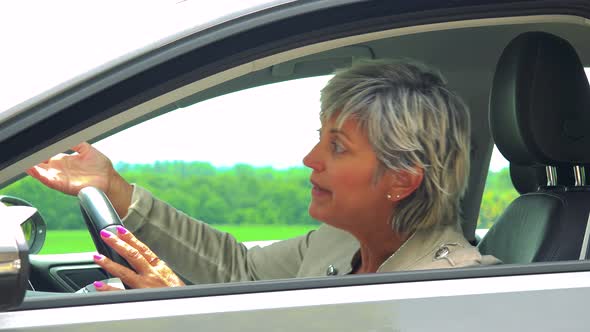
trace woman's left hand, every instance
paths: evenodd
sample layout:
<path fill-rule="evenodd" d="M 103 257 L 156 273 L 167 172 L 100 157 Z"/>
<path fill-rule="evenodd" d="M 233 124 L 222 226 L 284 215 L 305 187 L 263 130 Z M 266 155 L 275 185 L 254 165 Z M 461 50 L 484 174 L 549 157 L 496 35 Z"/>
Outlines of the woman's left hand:
<path fill-rule="evenodd" d="M 117 263 L 102 255 L 94 255 L 94 262 L 112 275 L 121 279 L 123 283 L 133 288 L 144 288 L 173 287 L 184 286 L 182 280 L 161 260 L 144 244 L 137 239 L 133 234 L 121 226 L 117 226 L 117 235 L 111 233 L 105 230 L 101 231 L 101 236 L 104 242 L 113 249 L 133 267 L 134 271 Z M 122 290 L 100 282 L 94 282 L 95 288 L 99 291 Z"/>

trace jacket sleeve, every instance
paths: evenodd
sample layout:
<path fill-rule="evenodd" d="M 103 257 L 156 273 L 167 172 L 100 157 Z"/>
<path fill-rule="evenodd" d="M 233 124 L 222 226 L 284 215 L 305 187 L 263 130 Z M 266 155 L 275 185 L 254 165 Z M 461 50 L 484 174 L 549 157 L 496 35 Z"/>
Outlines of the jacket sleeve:
<path fill-rule="evenodd" d="M 125 227 L 132 231 L 137 238 L 144 243 L 172 268 L 176 273 L 195 284 L 289 278 L 296 276 L 308 246 L 313 231 L 305 235 L 291 239 L 277 242 L 269 246 L 248 249 L 229 234 L 219 231 L 208 225 L 189 216 L 152 196 L 148 191 L 135 185 L 131 205 L 123 221 Z"/>

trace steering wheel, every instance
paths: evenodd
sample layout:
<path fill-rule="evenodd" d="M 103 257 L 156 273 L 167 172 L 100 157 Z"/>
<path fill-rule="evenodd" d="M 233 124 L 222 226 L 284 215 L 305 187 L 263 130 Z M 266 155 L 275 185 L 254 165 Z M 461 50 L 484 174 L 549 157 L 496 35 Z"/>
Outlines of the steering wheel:
<path fill-rule="evenodd" d="M 100 190 L 94 187 L 84 187 L 78 194 L 81 211 L 93 241 L 99 253 L 107 257 L 113 261 L 133 270 L 126 260 L 122 258 L 119 254 L 105 244 L 100 235 L 101 230 L 105 230 L 117 235 L 116 227 L 123 224 L 111 203 L 104 193 Z"/>

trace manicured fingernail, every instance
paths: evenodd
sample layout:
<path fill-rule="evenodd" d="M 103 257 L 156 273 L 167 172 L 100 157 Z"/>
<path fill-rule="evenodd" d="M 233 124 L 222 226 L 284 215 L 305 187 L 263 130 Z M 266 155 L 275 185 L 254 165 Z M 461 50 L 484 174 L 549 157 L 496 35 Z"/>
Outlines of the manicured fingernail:
<path fill-rule="evenodd" d="M 117 229 L 117 233 L 121 235 L 125 234 L 129 231 L 127 229 L 122 226 L 117 226 L 116 229 Z"/>
<path fill-rule="evenodd" d="M 101 237 L 105 238 L 109 238 L 113 235 L 111 233 L 105 230 L 101 230 L 100 233 Z"/>
<path fill-rule="evenodd" d="M 94 260 L 101 260 L 105 257 L 102 255 L 98 254 L 94 254 L 93 256 Z"/>
<path fill-rule="evenodd" d="M 104 283 L 100 281 L 94 281 L 93 284 L 95 287 L 96 288 L 102 288 L 104 285 Z"/>

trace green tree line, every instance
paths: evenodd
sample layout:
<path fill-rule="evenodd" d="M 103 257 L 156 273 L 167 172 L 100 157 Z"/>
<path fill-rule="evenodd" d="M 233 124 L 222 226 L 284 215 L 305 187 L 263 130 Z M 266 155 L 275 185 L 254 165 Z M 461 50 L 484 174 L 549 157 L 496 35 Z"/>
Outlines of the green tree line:
<path fill-rule="evenodd" d="M 217 168 L 208 163 L 200 162 L 177 162 L 157 162 L 153 164 L 133 164 L 119 163 L 115 167 L 127 181 L 138 184 L 147 189 L 157 197 L 189 215 L 213 225 L 313 225 L 318 223 L 310 217 L 307 211 L 310 197 L 309 168 L 274 169 L 269 167 L 259 168 L 241 164 L 228 168 Z M 80 213 L 77 198 L 65 195 L 47 188 L 32 178 L 26 177 L 0 190 L 0 194 L 21 197 L 37 207 L 46 221 L 49 229 L 84 229 L 85 225 Z M 516 195 L 512 186 L 506 169 L 498 172 L 490 172 L 486 184 L 486 188 L 480 213 L 480 227 L 489 227 L 501 211 Z"/>

